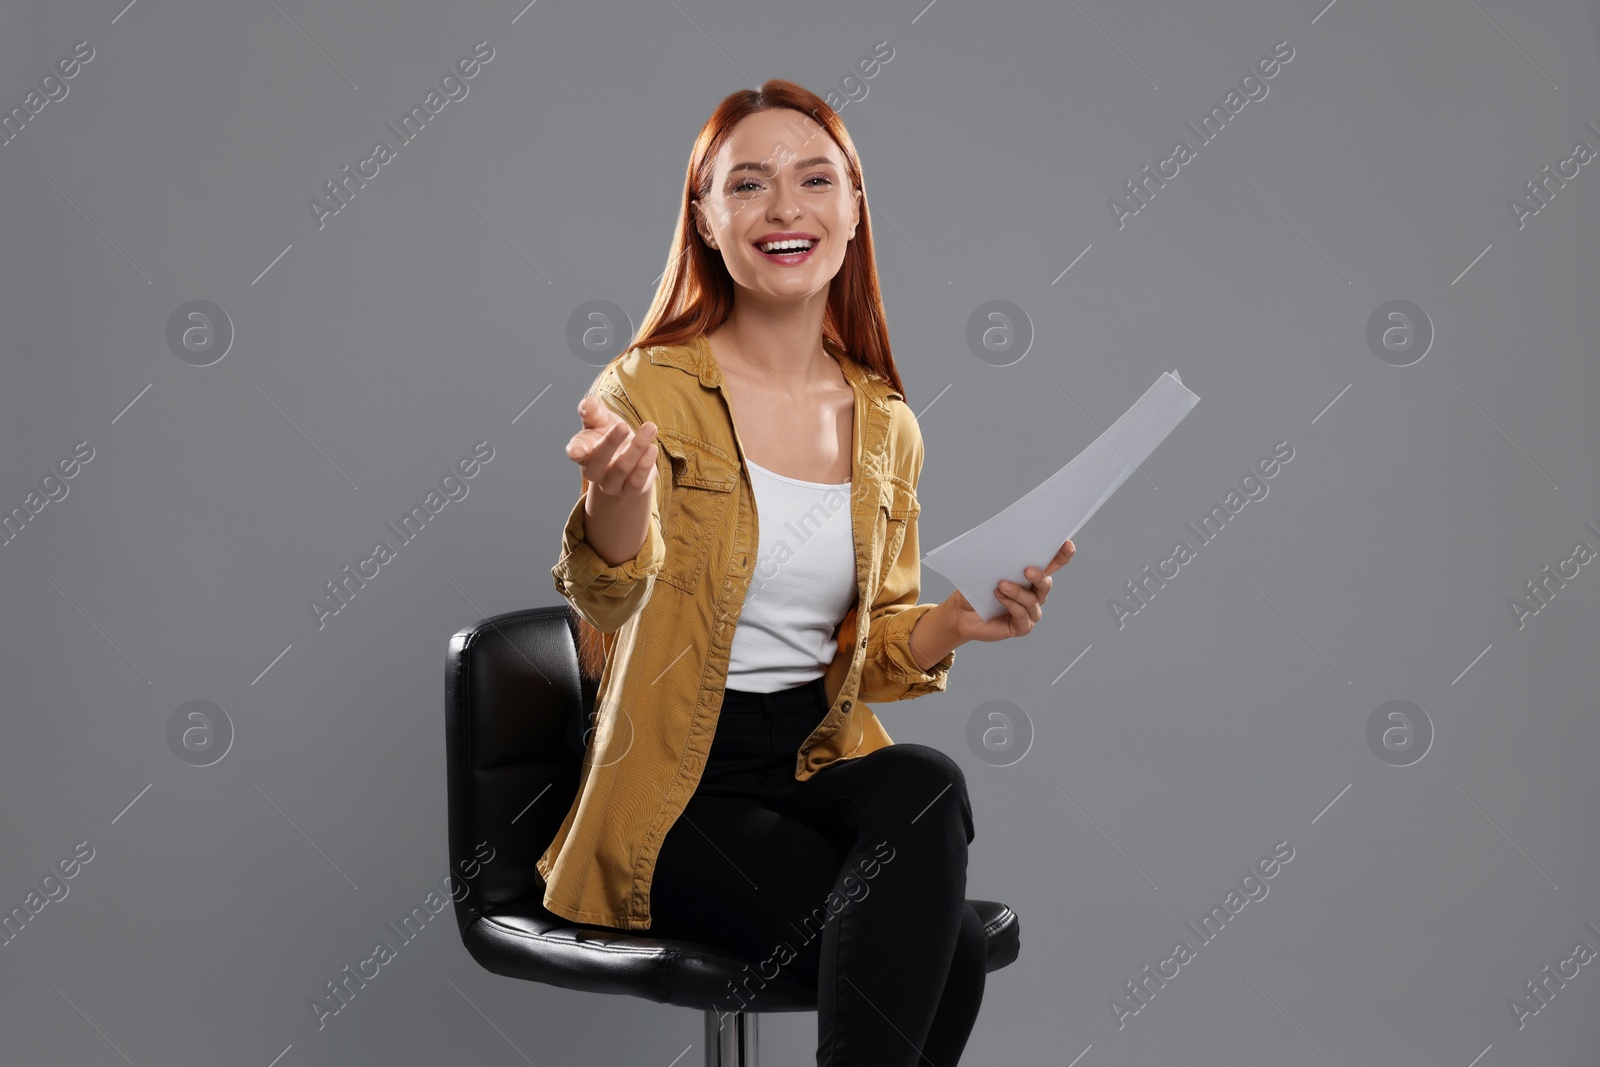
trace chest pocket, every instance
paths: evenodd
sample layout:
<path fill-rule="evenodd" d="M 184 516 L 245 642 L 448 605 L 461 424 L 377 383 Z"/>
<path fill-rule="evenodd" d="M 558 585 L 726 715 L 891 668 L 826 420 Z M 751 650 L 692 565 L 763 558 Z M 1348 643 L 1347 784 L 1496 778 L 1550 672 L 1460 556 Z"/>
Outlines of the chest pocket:
<path fill-rule="evenodd" d="M 883 530 L 883 552 L 882 559 L 885 570 L 891 566 L 902 548 L 908 525 L 920 513 L 920 505 L 910 484 L 894 475 L 889 475 L 883 491 L 879 509 L 879 520 Z"/>
<path fill-rule="evenodd" d="M 739 469 L 736 463 L 721 457 L 704 444 L 674 435 L 663 435 L 658 441 L 670 460 L 672 485 L 668 506 L 661 522 L 667 557 L 657 578 L 690 593 L 695 592 L 713 557 L 712 547 L 721 536 L 738 485 Z"/>

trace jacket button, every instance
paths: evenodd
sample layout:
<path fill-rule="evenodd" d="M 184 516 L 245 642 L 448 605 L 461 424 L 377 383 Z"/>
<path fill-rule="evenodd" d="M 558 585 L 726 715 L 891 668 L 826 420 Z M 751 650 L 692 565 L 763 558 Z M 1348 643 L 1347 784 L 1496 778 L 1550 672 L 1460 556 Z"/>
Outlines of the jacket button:
<path fill-rule="evenodd" d="M 841 710 L 848 712 L 851 707 L 851 701 L 848 699 L 843 702 L 841 706 Z"/>

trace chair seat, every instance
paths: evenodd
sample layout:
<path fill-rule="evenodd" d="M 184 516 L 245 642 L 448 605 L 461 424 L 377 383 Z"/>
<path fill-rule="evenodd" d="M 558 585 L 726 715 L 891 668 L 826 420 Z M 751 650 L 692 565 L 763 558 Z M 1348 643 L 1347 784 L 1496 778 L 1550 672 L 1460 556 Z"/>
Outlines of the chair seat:
<path fill-rule="evenodd" d="M 817 988 L 781 970 L 761 988 L 764 960 L 746 960 L 709 945 L 567 920 L 543 908 L 543 882 L 536 863 L 557 835 L 578 794 L 586 752 L 583 725 L 592 722 L 599 681 L 580 673 L 577 614 L 567 603 L 554 606 L 509 612 L 481 620 L 452 635 L 447 655 L 446 740 L 450 866 L 472 882 L 470 892 L 454 896 L 456 924 L 470 956 L 490 973 L 585 992 L 628 995 L 702 1012 L 707 1067 L 756 1067 L 759 1017 L 769 1011 L 816 1011 Z M 1018 917 L 1008 906 L 994 901 L 973 900 L 986 932 L 986 971 L 1011 965 L 1019 955 Z M 755 999 L 737 999 L 747 982 Z"/>
<path fill-rule="evenodd" d="M 740 983 L 749 976 L 746 968 L 757 963 L 700 943 L 573 923 L 536 904 L 499 908 L 491 915 L 480 915 L 461 931 L 466 947 L 477 962 L 492 973 L 583 991 L 629 995 L 682 1007 L 714 1011 L 719 1004 L 732 1010 L 728 982 Z M 1015 961 L 1019 953 L 1018 915 L 1002 902 L 971 900 L 987 932 L 987 971 L 993 972 Z M 770 999 L 758 1009 L 763 1012 L 817 1010 L 816 988 L 780 971 L 762 992 Z"/>

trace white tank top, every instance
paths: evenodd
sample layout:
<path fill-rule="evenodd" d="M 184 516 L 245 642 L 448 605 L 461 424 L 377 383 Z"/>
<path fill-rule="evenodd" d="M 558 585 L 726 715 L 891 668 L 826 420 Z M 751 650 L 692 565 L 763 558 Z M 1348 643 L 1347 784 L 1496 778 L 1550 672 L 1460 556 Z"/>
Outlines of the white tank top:
<path fill-rule="evenodd" d="M 777 692 L 821 677 L 836 654 L 833 632 L 856 598 L 855 554 L 850 504 L 852 482 L 825 484 L 798 480 L 771 471 L 747 459 L 757 502 L 759 537 L 757 560 L 732 641 L 726 688 L 756 692 Z"/>

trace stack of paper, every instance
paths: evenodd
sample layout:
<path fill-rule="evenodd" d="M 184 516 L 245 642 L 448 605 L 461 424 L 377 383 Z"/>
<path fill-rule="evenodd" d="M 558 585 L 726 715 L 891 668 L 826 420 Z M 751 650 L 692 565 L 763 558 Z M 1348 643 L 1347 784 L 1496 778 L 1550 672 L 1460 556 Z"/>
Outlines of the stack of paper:
<path fill-rule="evenodd" d="M 986 620 L 1007 611 L 993 592 L 1001 580 L 1010 580 L 1026 588 L 1031 582 L 1023 573 L 1027 566 L 1045 567 L 1066 540 L 1071 539 L 1201 399 L 1185 387 L 1175 370 L 1162 375 L 1111 427 L 1045 482 L 990 519 L 927 553 L 921 561 L 948 579 Z"/>

